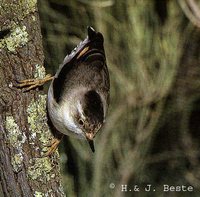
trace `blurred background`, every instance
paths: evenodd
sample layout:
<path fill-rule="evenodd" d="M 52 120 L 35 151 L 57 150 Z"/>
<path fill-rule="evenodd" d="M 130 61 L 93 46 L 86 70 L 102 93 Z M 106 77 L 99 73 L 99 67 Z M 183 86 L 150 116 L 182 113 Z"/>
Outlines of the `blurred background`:
<path fill-rule="evenodd" d="M 48 73 L 54 74 L 66 55 L 81 41 L 87 36 L 87 26 L 92 26 L 104 35 L 107 60 L 111 81 L 111 102 L 106 124 L 95 140 L 96 151 L 93 155 L 87 143 L 74 139 L 66 137 L 60 148 L 64 189 L 68 197 L 94 197 L 113 196 L 117 197 L 130 196 L 152 196 L 151 192 L 143 192 L 144 185 L 151 184 L 156 190 L 154 196 L 200 196 L 200 73 L 200 2 L 192 0 L 87 0 L 41 0 L 38 5 L 40 14 L 46 68 Z M 163 192 L 163 184 L 194 186 L 194 192 L 173 192 L 169 193 Z M 140 192 L 133 192 L 133 187 L 137 184 L 140 188 Z M 128 185 L 128 191 L 123 193 L 121 185 Z"/>

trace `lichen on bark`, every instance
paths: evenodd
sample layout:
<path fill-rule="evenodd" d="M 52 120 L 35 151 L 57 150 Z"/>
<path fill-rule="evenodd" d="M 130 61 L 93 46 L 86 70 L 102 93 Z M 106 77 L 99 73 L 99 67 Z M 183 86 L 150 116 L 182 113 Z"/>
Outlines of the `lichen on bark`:
<path fill-rule="evenodd" d="M 29 163 L 30 164 L 28 170 L 28 176 L 33 180 L 37 179 L 39 181 L 43 183 L 45 183 L 51 179 L 51 178 L 55 178 L 55 174 L 52 174 L 50 173 L 53 168 L 53 166 L 49 157 L 44 157 L 42 158 L 35 158 L 30 160 Z"/>
<path fill-rule="evenodd" d="M 31 143 L 34 145 L 36 139 L 39 139 L 42 149 L 41 154 L 44 155 L 48 148 L 48 145 L 50 145 L 51 141 L 53 138 L 53 137 L 50 131 L 47 123 L 46 104 L 46 100 L 47 96 L 45 95 L 38 95 L 38 97 L 37 101 L 34 100 L 30 102 L 30 103 L 27 109 L 28 121 L 30 127 L 29 128 L 31 132 L 31 137 L 30 135 Z M 35 148 L 37 149 L 40 148 L 36 146 Z"/>
<path fill-rule="evenodd" d="M 18 16 L 17 14 L 18 21 L 19 20 L 23 20 L 27 15 L 36 11 L 37 1 L 38 0 L 29 0 L 28 2 L 25 0 L 20 0 L 22 1 L 17 1 L 14 3 L 9 3 L 5 2 L 0 5 L 0 15 L 10 14 L 10 15 L 14 13 L 16 13 L 16 9 L 17 11 Z"/>
<path fill-rule="evenodd" d="M 25 143 L 26 139 L 26 135 L 22 132 L 21 131 L 19 127 L 16 123 L 13 117 L 14 116 L 8 115 L 10 116 L 6 116 L 5 127 L 7 131 L 7 137 L 9 141 L 9 145 L 14 149 L 14 155 L 12 155 L 11 162 L 14 171 L 17 172 L 19 171 L 23 162 L 23 144 Z"/>
<path fill-rule="evenodd" d="M 35 197 L 44 197 L 46 195 L 44 193 L 37 191 L 35 191 L 34 196 Z"/>
<path fill-rule="evenodd" d="M 34 78 L 39 79 L 41 79 L 45 77 L 46 73 L 45 69 L 43 65 L 36 64 L 35 67 L 35 69 Z"/>
<path fill-rule="evenodd" d="M 21 21 L 31 13 L 34 13 L 36 10 L 37 0 L 33 0 L 28 1 L 28 2 L 24 0 L 14 3 L 7 3 L 5 2 L 0 5 L 0 16 L 4 17 L 10 15 L 10 19 L 5 21 L 7 22 L 1 24 L 0 31 L 7 29 L 11 32 L 4 38 L 0 40 L 0 51 L 4 48 L 5 48 L 10 52 L 15 52 L 15 49 L 20 46 L 24 46 L 28 41 L 28 33 L 25 25 L 21 26 L 20 26 L 18 21 L 20 21 Z M 16 17 L 13 15 L 16 11 L 17 10 L 18 12 L 17 14 L 18 22 L 12 19 Z M 36 20 L 35 16 L 32 16 L 32 20 L 34 21 Z"/>
<path fill-rule="evenodd" d="M 15 52 L 15 50 L 17 47 L 21 47 L 25 45 L 28 41 L 28 34 L 26 30 L 26 26 L 21 26 L 23 27 L 17 26 L 13 28 L 12 27 L 11 33 L 3 39 L 0 40 L 0 50 L 4 48 L 5 48 L 10 52 Z"/>

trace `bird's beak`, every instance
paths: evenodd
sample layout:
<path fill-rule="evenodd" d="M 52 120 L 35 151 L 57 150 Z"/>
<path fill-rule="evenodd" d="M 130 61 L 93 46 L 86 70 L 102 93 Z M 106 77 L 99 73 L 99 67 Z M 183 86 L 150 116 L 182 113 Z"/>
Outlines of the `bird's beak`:
<path fill-rule="evenodd" d="M 86 138 L 93 153 L 94 151 L 95 153 L 94 142 L 93 143 L 94 134 L 93 133 L 85 133 Z"/>

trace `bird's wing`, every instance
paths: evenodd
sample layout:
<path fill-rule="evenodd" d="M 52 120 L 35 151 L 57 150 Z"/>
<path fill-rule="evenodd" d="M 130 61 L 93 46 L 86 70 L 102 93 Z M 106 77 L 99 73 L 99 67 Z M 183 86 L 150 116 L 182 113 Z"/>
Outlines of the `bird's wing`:
<path fill-rule="evenodd" d="M 76 62 L 76 57 L 83 51 L 85 47 L 88 43 L 89 41 L 87 37 L 86 39 L 77 46 L 70 54 L 66 56 L 64 60 L 56 74 L 54 79 L 52 83 L 53 87 L 54 100 L 55 98 L 56 102 L 59 102 L 61 97 L 64 84 L 66 80 L 68 74 L 72 69 L 74 66 Z"/>
<path fill-rule="evenodd" d="M 76 72 L 74 69 L 78 64 L 83 64 L 87 57 L 94 53 L 100 53 L 104 55 L 105 58 L 105 55 L 103 45 L 103 37 L 101 33 L 97 32 L 92 28 L 88 26 L 88 35 L 86 39 L 82 42 L 72 51 L 70 55 L 66 56 L 63 62 L 55 76 L 55 77 L 52 83 L 53 87 L 54 100 L 55 98 L 56 102 L 59 102 L 63 94 L 66 83 L 68 83 L 69 79 L 69 75 L 71 75 L 71 73 L 72 69 L 74 74 Z"/>

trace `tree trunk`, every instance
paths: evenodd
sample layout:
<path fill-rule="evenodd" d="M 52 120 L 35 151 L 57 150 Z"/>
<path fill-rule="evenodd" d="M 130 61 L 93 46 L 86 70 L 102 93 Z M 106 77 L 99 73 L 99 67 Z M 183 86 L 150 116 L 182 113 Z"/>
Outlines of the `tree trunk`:
<path fill-rule="evenodd" d="M 12 197 L 51 196 L 59 197 L 64 195 L 61 183 L 61 179 L 58 152 L 50 157 L 45 157 L 43 153 L 47 150 L 47 146 L 51 141 L 53 137 L 50 131 L 47 123 L 46 104 L 46 95 L 42 95 L 40 91 L 34 90 L 25 93 L 21 90 L 15 87 L 16 81 L 31 78 L 41 78 L 45 76 L 45 70 L 43 66 L 43 53 L 41 35 L 36 0 L 8 0 L 1 1 L 0 8 L 0 182 L 0 196 Z"/>

